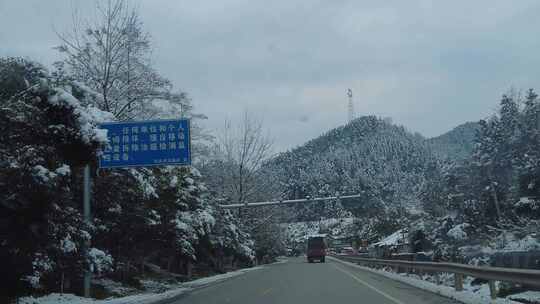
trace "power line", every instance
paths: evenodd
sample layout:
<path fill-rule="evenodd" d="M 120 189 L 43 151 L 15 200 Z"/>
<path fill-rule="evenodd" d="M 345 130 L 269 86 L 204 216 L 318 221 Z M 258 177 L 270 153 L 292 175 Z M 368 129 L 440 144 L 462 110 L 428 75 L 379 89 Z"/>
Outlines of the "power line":
<path fill-rule="evenodd" d="M 251 207 L 255 207 L 273 205 L 279 205 L 299 203 L 316 202 L 320 202 L 329 200 L 358 198 L 362 197 L 362 194 L 355 194 L 357 195 L 337 196 L 325 197 L 315 198 L 295 199 L 291 200 L 275 201 L 261 202 L 247 203 L 223 204 L 219 205 L 224 208 L 230 208 Z"/>

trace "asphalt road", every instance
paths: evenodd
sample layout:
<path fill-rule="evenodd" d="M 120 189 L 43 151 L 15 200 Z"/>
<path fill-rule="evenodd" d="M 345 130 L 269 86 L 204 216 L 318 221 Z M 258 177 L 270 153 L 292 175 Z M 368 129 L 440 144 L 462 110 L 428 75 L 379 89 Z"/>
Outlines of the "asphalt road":
<path fill-rule="evenodd" d="M 425 304 L 429 303 L 446 304 L 457 304 L 458 302 L 397 282 L 379 275 L 327 259 L 326 263 L 307 263 L 306 258 L 291 258 L 285 263 L 271 265 L 213 285 L 192 291 L 173 303 L 178 304 L 209 304 L 220 303 L 243 304 L 273 304 L 278 303 L 289 304 L 337 304 L 341 303 L 368 304 Z"/>

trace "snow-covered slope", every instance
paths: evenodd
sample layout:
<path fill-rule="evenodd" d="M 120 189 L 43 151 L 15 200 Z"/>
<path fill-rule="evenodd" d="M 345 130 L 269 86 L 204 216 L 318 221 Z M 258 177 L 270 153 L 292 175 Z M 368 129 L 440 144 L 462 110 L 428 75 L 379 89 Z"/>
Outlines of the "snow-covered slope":
<path fill-rule="evenodd" d="M 278 182 L 280 189 L 288 198 L 333 195 L 338 192 L 344 195 L 362 193 L 366 196 L 357 200 L 348 202 L 344 206 L 357 215 L 366 215 L 366 209 L 377 210 L 394 207 L 399 208 L 417 209 L 419 202 L 418 194 L 425 178 L 425 172 L 436 159 L 425 144 L 425 139 L 419 135 L 413 134 L 402 127 L 390 124 L 373 116 L 365 116 L 357 119 L 344 126 L 333 129 L 299 147 L 279 155 L 267 164 L 268 175 Z M 308 208 L 300 207 L 298 220 L 305 221 L 334 216 L 333 212 L 340 209 L 330 204 L 320 204 Z"/>
<path fill-rule="evenodd" d="M 437 156 L 442 159 L 461 160 L 470 157 L 473 149 L 473 141 L 480 124 L 476 122 L 468 122 L 458 126 L 451 130 L 439 136 L 427 139 L 426 141 L 428 145 Z"/>

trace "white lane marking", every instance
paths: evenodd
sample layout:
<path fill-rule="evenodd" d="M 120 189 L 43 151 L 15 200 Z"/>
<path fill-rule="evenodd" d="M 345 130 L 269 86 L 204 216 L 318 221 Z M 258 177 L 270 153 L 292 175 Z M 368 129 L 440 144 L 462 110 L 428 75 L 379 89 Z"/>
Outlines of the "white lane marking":
<path fill-rule="evenodd" d="M 384 292 L 380 290 L 368 283 L 359 278 L 350 272 L 334 264 L 331 265 L 335 267 L 335 268 L 342 272 L 346 274 L 358 282 L 367 287 L 378 293 L 388 299 L 397 304 L 406 304 Z"/>

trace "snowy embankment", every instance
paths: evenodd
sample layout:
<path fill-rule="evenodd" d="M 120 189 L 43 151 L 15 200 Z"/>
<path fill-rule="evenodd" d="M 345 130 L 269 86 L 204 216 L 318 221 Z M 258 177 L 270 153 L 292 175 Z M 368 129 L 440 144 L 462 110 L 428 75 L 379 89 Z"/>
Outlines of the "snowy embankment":
<path fill-rule="evenodd" d="M 439 285 L 410 275 L 405 273 L 396 273 L 362 266 L 349 262 L 330 257 L 329 258 L 344 264 L 367 271 L 378 274 L 397 281 L 431 292 L 468 304 L 481 304 L 485 303 L 508 304 L 540 303 L 540 292 L 531 291 L 509 296 L 506 298 L 499 298 L 491 301 L 489 288 L 487 284 L 477 285 L 471 285 L 471 280 L 464 280 L 463 291 L 456 291 L 453 287 L 445 285 Z M 512 300 L 526 300 L 529 302 L 518 302 Z"/>
<path fill-rule="evenodd" d="M 145 293 L 118 298 L 113 298 L 102 300 L 81 297 L 71 294 L 62 294 L 54 293 L 39 298 L 29 297 L 21 298 L 19 303 L 24 304 L 52 304 L 59 303 L 82 304 L 149 304 L 176 297 L 195 289 L 199 288 L 256 270 L 259 270 L 269 265 L 265 265 L 255 267 L 242 269 L 226 273 L 182 283 L 175 286 L 171 289 L 161 293 Z M 286 260 L 282 260 L 275 263 L 282 263 Z"/>

